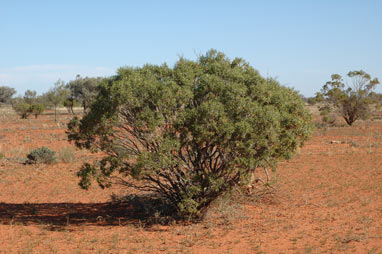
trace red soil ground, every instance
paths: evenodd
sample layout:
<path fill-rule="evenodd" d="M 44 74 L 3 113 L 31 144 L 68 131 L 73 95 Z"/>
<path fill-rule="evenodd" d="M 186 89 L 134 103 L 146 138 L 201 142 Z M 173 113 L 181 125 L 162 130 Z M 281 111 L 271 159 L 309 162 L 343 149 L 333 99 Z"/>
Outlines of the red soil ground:
<path fill-rule="evenodd" d="M 127 190 L 118 187 L 102 190 L 95 186 L 86 192 L 78 187 L 77 170 L 83 162 L 93 158 L 89 153 L 76 150 L 66 141 L 65 124 L 69 117 L 60 114 L 58 123 L 53 122 L 53 115 L 45 115 L 38 119 L 21 120 L 11 113 L 3 112 L 0 116 L 0 153 L 4 156 L 0 161 L 0 253 L 241 253 L 382 253 L 382 121 L 357 122 L 354 127 L 336 127 L 325 129 L 317 129 L 313 137 L 291 161 L 280 163 L 277 173 L 272 173 L 272 188 L 267 190 L 259 185 L 253 194 L 233 203 L 223 199 L 216 203 L 203 222 L 194 224 L 174 222 L 166 226 L 155 224 L 149 226 L 133 217 L 128 203 L 111 203 L 111 193 L 121 196 L 128 194 Z M 46 146 L 58 152 L 61 160 L 56 164 L 23 165 L 27 152 L 40 146 Z M 74 161 L 67 161 L 68 154 L 75 155 Z M 331 144 L 332 140 L 343 141 L 338 144 Z"/>

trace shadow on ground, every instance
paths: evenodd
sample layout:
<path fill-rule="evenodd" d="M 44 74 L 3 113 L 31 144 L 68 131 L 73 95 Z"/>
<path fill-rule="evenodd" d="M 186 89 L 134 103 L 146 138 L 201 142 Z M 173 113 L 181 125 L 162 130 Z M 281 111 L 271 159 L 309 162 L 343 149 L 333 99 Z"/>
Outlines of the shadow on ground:
<path fill-rule="evenodd" d="M 22 204 L 0 203 L 0 224 L 7 225 L 15 225 L 19 224 L 26 225 L 46 225 L 54 229 L 70 226 L 79 226 L 83 225 L 90 226 L 121 226 L 129 224 L 134 224 L 140 226 L 149 226 L 155 224 L 167 224 L 173 221 L 175 217 L 164 213 L 171 210 L 162 206 L 165 205 L 156 199 L 148 198 L 142 199 L 133 199 L 129 202 L 86 203 L 26 203 Z"/>

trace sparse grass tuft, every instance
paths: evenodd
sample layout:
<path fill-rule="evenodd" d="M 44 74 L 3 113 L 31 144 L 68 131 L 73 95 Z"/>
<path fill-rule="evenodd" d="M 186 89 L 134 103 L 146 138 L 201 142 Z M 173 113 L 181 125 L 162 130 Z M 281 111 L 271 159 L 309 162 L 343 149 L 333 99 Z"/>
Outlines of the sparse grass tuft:
<path fill-rule="evenodd" d="M 58 159 L 63 162 L 65 163 L 69 163 L 75 161 L 75 148 L 71 147 L 64 147 L 60 149 L 58 153 Z"/>

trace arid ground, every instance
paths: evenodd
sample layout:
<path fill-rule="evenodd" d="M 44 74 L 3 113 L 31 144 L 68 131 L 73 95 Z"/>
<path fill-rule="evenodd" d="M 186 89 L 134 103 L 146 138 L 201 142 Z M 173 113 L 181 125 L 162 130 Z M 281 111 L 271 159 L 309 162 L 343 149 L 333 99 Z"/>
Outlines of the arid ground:
<path fill-rule="evenodd" d="M 137 216 L 130 201 L 116 202 L 115 197 L 124 197 L 130 191 L 119 187 L 103 190 L 94 185 L 87 191 L 79 189 L 76 172 L 84 161 L 95 159 L 89 152 L 77 150 L 67 142 L 65 132 L 66 123 L 71 116 L 63 114 L 58 116 L 58 122 L 54 122 L 52 113 L 47 113 L 37 119 L 22 120 L 10 110 L 0 108 L 0 253 L 241 253 L 382 253 L 382 120 L 359 121 L 352 127 L 317 128 L 313 136 L 294 158 L 279 165 L 277 172 L 272 173 L 271 187 L 264 187 L 260 182 L 251 195 L 244 194 L 243 198 L 234 198 L 236 202 L 229 202 L 227 198 L 220 199 L 213 206 L 202 223 L 189 223 L 174 221 L 165 224 L 158 215 L 158 222 L 148 224 Z M 53 164 L 24 165 L 25 157 L 32 149 L 47 146 L 58 153 L 58 162 Z M 258 173 L 261 178 L 263 173 L 260 168 Z"/>

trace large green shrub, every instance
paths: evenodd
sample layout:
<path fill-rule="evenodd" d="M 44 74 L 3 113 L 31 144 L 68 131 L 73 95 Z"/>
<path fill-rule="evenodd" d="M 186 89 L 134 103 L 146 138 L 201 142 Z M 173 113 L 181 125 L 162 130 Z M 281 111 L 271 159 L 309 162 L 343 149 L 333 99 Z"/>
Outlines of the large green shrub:
<path fill-rule="evenodd" d="M 105 157 L 94 164 L 85 164 L 78 173 L 81 187 L 88 188 L 94 177 L 101 187 L 108 187 L 113 181 L 143 190 L 156 192 L 171 202 L 181 215 L 197 215 L 216 198 L 233 187 L 247 180 L 251 171 L 258 167 L 275 167 L 280 159 L 289 159 L 297 147 L 302 145 L 311 133 L 311 117 L 298 93 L 288 88 L 280 86 L 278 82 L 262 78 L 257 71 L 241 59 L 230 60 L 222 53 L 211 50 L 196 61 L 192 61 L 181 58 L 173 67 L 147 65 L 141 68 L 120 68 L 117 75 L 104 82 L 100 87 L 99 93 L 89 112 L 81 119 L 75 118 L 68 124 L 68 137 L 80 148 L 87 148 L 95 152 L 100 150 L 105 153 Z"/>

